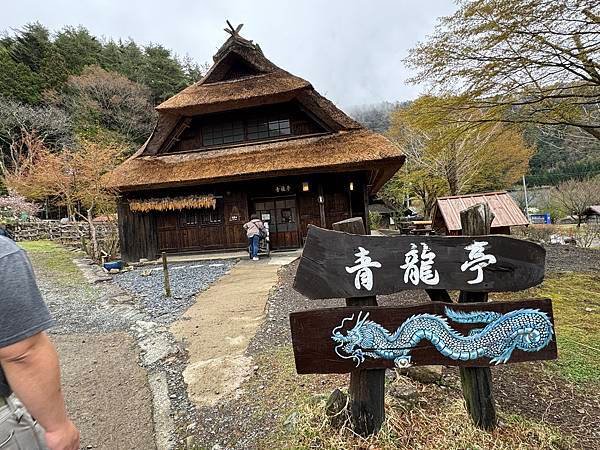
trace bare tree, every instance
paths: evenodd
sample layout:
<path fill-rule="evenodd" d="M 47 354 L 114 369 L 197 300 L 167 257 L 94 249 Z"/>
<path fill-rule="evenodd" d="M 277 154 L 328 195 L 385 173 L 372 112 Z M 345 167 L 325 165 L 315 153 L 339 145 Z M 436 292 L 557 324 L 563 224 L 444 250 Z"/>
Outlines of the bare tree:
<path fill-rule="evenodd" d="M 600 120 L 594 111 L 600 102 L 600 61 L 597 57 L 600 51 L 600 17 L 597 0 L 458 0 L 459 9 L 451 16 L 442 18 L 433 36 L 413 49 L 406 60 L 407 64 L 419 71 L 412 81 L 416 83 L 429 83 L 440 94 L 452 93 L 457 95 L 447 107 L 454 109 L 485 111 L 485 115 L 472 117 L 460 115 L 455 120 L 466 122 L 470 120 L 551 125 L 565 125 L 577 127 L 596 139 L 600 139 Z"/>
<path fill-rule="evenodd" d="M 580 181 L 578 180 L 569 180 L 562 183 L 557 187 L 557 199 L 561 206 L 569 213 L 577 217 L 577 226 L 580 227 L 582 221 L 586 211 L 591 205 L 600 204 L 600 177 L 596 177 Z"/>
<path fill-rule="evenodd" d="M 156 113 L 150 100 L 150 93 L 149 89 L 115 72 L 109 72 L 97 66 L 90 66 L 85 69 L 81 75 L 69 77 L 65 87 L 65 94 L 61 98 L 71 115 L 83 126 L 98 125 L 121 134 L 129 141 L 140 143 L 148 137 L 154 126 L 156 118 Z"/>
<path fill-rule="evenodd" d="M 93 217 L 97 214 L 105 214 L 114 211 L 116 193 L 106 187 L 102 177 L 118 164 L 123 153 L 124 147 L 113 143 L 100 143 L 84 140 L 80 142 L 78 147 L 57 152 L 52 152 L 35 136 L 25 135 L 21 147 L 15 147 L 15 155 L 17 162 L 10 168 L 6 168 L 4 173 L 6 184 L 10 189 L 31 200 L 44 200 L 49 198 L 65 205 L 68 209 L 70 218 L 77 216 L 88 223 L 92 248 L 89 255 L 95 259 L 99 259 L 99 249 Z M 87 211 L 82 215 L 74 205 L 79 204 Z"/>
<path fill-rule="evenodd" d="M 53 106 L 35 106 L 25 105 L 9 99 L 0 97 L 0 146 L 5 150 L 16 140 L 20 139 L 23 133 L 34 133 L 48 146 L 54 149 L 58 149 L 64 146 L 74 145 L 73 125 L 71 119 L 63 110 Z"/>

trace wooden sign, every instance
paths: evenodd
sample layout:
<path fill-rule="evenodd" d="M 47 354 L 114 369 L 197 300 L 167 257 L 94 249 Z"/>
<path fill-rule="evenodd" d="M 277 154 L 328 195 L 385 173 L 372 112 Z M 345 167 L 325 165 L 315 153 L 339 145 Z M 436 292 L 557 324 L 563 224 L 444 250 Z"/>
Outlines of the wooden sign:
<path fill-rule="evenodd" d="M 519 301 L 456 304 L 434 302 L 412 307 L 354 307 L 332 308 L 290 313 L 291 332 L 297 372 L 301 374 L 314 373 L 345 373 L 360 369 L 407 367 L 411 365 L 433 364 L 478 367 L 523 361 L 555 359 L 557 355 L 551 302 L 548 298 Z"/>
<path fill-rule="evenodd" d="M 425 236 L 377 236 L 349 234 L 310 226 L 303 252 L 294 283 L 294 288 L 309 298 L 343 298 L 379 295 L 410 289 L 440 289 L 488 292 L 495 291 L 519 291 L 542 283 L 544 277 L 545 249 L 539 245 L 510 237 L 494 235 L 447 237 Z"/>

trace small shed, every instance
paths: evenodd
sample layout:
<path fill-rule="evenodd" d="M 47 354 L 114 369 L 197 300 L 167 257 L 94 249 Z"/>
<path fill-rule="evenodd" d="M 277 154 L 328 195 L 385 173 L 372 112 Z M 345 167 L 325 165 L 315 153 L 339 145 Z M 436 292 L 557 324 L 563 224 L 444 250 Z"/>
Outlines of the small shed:
<path fill-rule="evenodd" d="M 584 213 L 586 223 L 591 224 L 600 224 L 600 205 L 592 205 L 586 209 Z"/>
<path fill-rule="evenodd" d="M 487 203 L 494 215 L 494 217 L 491 227 L 491 234 L 510 234 L 510 227 L 515 226 L 528 226 L 529 222 L 526 217 L 517 204 L 506 191 L 500 191 L 456 196 L 438 197 L 432 213 L 433 222 L 432 227 L 437 234 L 456 235 L 462 235 L 461 231 L 460 212 L 470 207 L 479 203 Z"/>
<path fill-rule="evenodd" d="M 380 228 L 392 228 L 395 224 L 394 215 L 402 214 L 389 206 L 384 202 L 380 200 L 376 200 L 368 205 L 368 211 L 370 215 L 372 213 L 380 215 Z"/>

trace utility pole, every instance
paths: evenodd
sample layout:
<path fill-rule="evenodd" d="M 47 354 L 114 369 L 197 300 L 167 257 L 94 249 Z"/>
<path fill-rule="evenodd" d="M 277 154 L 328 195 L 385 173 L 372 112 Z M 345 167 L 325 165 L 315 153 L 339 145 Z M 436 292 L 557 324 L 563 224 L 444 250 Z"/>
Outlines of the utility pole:
<path fill-rule="evenodd" d="M 522 178 L 524 193 L 525 207 L 525 211 L 528 222 L 530 221 L 529 211 L 528 206 L 528 199 L 526 183 L 525 179 L 525 175 L 523 175 Z"/>

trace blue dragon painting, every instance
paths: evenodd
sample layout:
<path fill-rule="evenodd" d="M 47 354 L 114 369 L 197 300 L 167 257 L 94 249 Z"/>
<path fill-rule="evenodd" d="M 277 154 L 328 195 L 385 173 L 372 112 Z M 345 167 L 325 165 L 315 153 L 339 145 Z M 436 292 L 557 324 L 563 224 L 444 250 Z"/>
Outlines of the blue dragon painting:
<path fill-rule="evenodd" d="M 369 314 L 359 313 L 355 325 L 344 336 L 341 331 L 346 321 L 354 321 L 354 315 L 344 318 L 339 326 L 334 328 L 331 337 L 336 344 L 335 351 L 339 357 L 353 360 L 357 367 L 368 357 L 393 360 L 396 367 L 407 367 L 411 365 L 410 351 L 423 339 L 429 340 L 441 354 L 451 359 L 465 361 L 480 358 L 490 358 L 490 362 L 495 364 L 506 363 L 515 349 L 531 352 L 539 351 L 551 342 L 554 332 L 552 324 L 547 314 L 536 309 L 518 309 L 505 314 L 483 311 L 461 312 L 445 307 L 445 317 L 431 314 L 417 314 L 403 322 L 393 334 L 378 323 L 368 320 Z M 458 323 L 488 324 L 485 327 L 471 330 L 468 335 L 462 335 L 450 327 L 446 318 Z"/>

